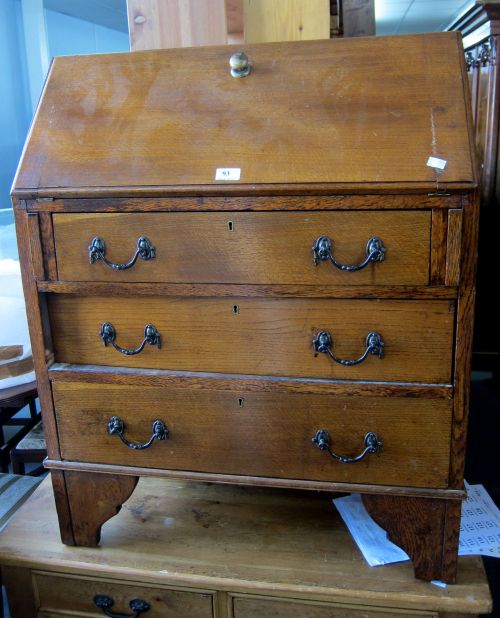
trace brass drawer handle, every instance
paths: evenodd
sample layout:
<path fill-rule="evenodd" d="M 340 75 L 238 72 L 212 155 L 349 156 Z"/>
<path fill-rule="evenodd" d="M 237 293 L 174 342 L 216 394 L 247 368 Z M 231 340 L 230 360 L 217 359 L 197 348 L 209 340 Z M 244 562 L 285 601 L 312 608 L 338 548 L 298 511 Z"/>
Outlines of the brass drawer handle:
<path fill-rule="evenodd" d="M 113 415 L 108 422 L 108 433 L 111 435 L 117 435 L 126 446 L 135 450 L 143 450 L 150 447 L 154 440 L 166 440 L 169 436 L 169 431 L 166 425 L 160 420 L 153 421 L 152 428 L 152 436 L 147 442 L 142 444 L 137 442 L 128 440 L 124 435 L 125 427 L 124 421 L 119 417 Z"/>
<path fill-rule="evenodd" d="M 111 618 L 138 618 L 140 614 L 149 611 L 150 605 L 146 601 L 139 599 L 132 599 L 129 604 L 130 609 L 135 613 L 131 614 L 116 613 L 109 611 L 114 604 L 114 600 L 110 597 L 106 595 L 95 595 L 93 601 L 96 607 L 102 610 L 105 615 Z"/>
<path fill-rule="evenodd" d="M 380 334 L 376 332 L 370 332 L 366 338 L 366 348 L 362 356 L 354 360 L 348 360 L 339 358 L 333 353 L 331 349 L 333 345 L 333 339 L 331 335 L 328 331 L 320 331 L 314 336 L 312 343 L 314 349 L 316 353 L 326 353 L 335 361 L 340 364 L 346 366 L 351 366 L 359 364 L 365 360 L 370 355 L 376 355 L 382 360 L 384 356 L 384 342 Z"/>
<path fill-rule="evenodd" d="M 329 452 L 330 456 L 341 463 L 354 463 L 363 459 L 366 455 L 380 453 L 383 445 L 377 433 L 369 432 L 365 435 L 364 442 L 364 449 L 358 456 L 346 456 L 338 455 L 331 450 L 330 445 L 330 436 L 326 430 L 320 428 L 312 439 L 312 441 L 320 450 Z"/>
<path fill-rule="evenodd" d="M 144 329 L 144 339 L 138 347 L 134 349 L 123 348 L 116 343 L 116 331 L 113 325 L 108 322 L 106 322 L 101 325 L 101 329 L 99 335 L 105 346 L 110 344 L 120 353 L 128 356 L 137 354 L 142 351 L 146 344 L 151 345 L 156 345 L 160 350 L 161 346 L 161 336 L 157 329 L 151 324 L 147 324 Z"/>
<path fill-rule="evenodd" d="M 132 267 L 136 262 L 138 257 L 146 261 L 155 258 L 155 248 L 147 237 L 142 236 L 137 239 L 137 248 L 133 257 L 127 263 L 114 263 L 109 261 L 105 256 L 105 251 L 106 249 L 104 240 L 99 237 L 94 237 L 88 248 L 90 265 L 97 261 L 101 261 L 113 270 L 124 270 Z"/>
<path fill-rule="evenodd" d="M 381 240 L 377 237 L 373 237 L 368 240 L 366 248 L 367 257 L 362 263 L 355 265 L 344 265 L 337 262 L 333 254 L 333 242 L 328 236 L 321 236 L 317 238 L 312 247 L 314 265 L 317 266 L 320 261 L 326 261 L 330 260 L 333 265 L 340 270 L 353 272 L 358 271 L 366 267 L 369 263 L 382 262 L 385 258 L 385 254 L 386 250 Z"/>
<path fill-rule="evenodd" d="M 248 58 L 245 53 L 240 51 L 232 54 L 229 60 L 230 70 L 231 75 L 236 78 L 240 78 L 248 76 L 251 70 L 251 66 Z"/>

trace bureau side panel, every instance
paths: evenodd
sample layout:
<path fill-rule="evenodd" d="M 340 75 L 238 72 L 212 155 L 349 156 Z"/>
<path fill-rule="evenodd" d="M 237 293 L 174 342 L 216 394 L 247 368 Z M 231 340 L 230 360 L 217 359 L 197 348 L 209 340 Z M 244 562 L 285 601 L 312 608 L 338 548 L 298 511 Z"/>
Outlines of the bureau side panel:
<path fill-rule="evenodd" d="M 452 428 L 452 439 L 450 471 L 450 487 L 460 489 L 463 485 L 467 429 L 467 418 L 469 410 L 472 346 L 476 289 L 477 243 L 479 223 L 479 192 L 477 191 L 465 200 L 462 220 L 460 250 L 460 282 L 457 309 L 457 325 L 456 332 L 454 382 L 455 392 Z"/>
<path fill-rule="evenodd" d="M 36 376 L 38 393 L 46 438 L 48 456 L 52 458 L 59 458 L 59 449 L 56 425 L 54 417 L 52 395 L 49 383 L 47 363 L 51 359 L 49 321 L 46 312 L 46 296 L 37 292 L 33 263 L 43 263 L 40 244 L 40 233 L 38 227 L 38 215 L 29 215 L 24 209 L 24 204 L 14 200 L 14 212 L 19 255 L 22 279 L 34 365 Z M 30 241 L 33 235 L 39 240 L 35 243 Z"/>

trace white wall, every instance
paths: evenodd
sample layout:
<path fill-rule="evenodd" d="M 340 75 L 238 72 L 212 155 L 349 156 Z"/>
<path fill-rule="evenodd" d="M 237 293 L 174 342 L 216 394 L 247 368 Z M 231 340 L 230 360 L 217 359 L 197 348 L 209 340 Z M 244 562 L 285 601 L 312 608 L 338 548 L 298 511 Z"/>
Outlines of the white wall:
<path fill-rule="evenodd" d="M 128 34 L 86 21 L 69 16 L 50 10 L 45 10 L 45 18 L 50 56 L 105 53 L 130 50 Z"/>
<path fill-rule="evenodd" d="M 20 4 L 18 0 L 0 0 L 0 224 L 5 223 L 12 220 L 10 213 L 5 213 L 1 211 L 10 208 L 10 188 L 14 174 L 31 118 L 31 113 L 26 75 L 23 32 L 20 26 Z"/>
<path fill-rule="evenodd" d="M 30 124 L 34 106 L 39 96 L 45 77 L 42 73 L 47 65 L 47 57 L 42 63 L 37 55 L 40 51 L 36 39 L 41 28 L 39 40 L 44 42 L 50 59 L 58 55 L 72 55 L 129 51 L 129 34 L 51 10 L 43 9 L 43 0 L 0 0 L 0 259 L 18 257 L 10 198 L 10 189 Z"/>

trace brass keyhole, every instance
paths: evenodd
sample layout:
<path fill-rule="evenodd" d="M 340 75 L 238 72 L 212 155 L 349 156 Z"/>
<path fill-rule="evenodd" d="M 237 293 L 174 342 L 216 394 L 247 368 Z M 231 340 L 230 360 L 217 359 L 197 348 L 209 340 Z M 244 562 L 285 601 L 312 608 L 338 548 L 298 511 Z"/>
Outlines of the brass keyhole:
<path fill-rule="evenodd" d="M 232 307 L 232 310 L 233 314 L 239 314 L 240 310 L 238 305 L 236 304 L 235 303 Z"/>
<path fill-rule="evenodd" d="M 227 224 L 227 229 L 230 233 L 231 232 L 234 230 L 234 226 L 232 221 L 228 221 Z"/>
<path fill-rule="evenodd" d="M 244 400 L 245 402 L 244 398 L 238 398 L 238 406 L 239 408 L 243 408 L 244 406 Z"/>

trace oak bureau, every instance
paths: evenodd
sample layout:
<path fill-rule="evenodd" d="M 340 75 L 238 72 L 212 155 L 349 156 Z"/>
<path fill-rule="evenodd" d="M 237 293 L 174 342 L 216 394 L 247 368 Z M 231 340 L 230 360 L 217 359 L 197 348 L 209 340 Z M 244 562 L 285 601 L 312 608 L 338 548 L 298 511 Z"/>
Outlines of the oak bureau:
<path fill-rule="evenodd" d="M 13 197 L 31 336 L 48 445 L 48 454 L 63 543 L 97 545 L 102 524 L 119 510 L 142 475 L 253 485 L 359 492 L 372 515 L 412 557 L 417 577 L 454 582 L 463 481 L 477 227 L 477 200 L 466 73 L 460 39 L 453 33 L 424 35 L 173 50 L 54 59 L 13 186 Z"/>

